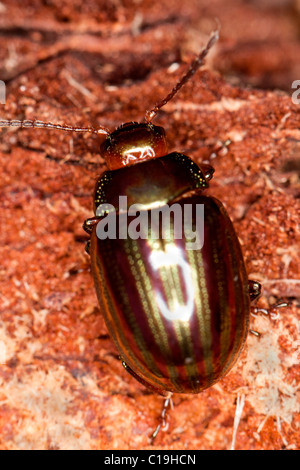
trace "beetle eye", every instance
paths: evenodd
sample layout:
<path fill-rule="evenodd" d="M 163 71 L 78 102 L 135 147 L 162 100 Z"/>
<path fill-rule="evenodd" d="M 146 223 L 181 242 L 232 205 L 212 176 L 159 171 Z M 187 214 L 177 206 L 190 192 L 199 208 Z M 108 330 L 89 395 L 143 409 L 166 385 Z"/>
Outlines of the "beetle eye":
<path fill-rule="evenodd" d="M 108 169 L 113 170 L 117 169 L 151 159 L 163 156 L 167 153 L 167 147 L 164 128 L 150 124 L 141 124 L 133 122 L 134 123 L 125 123 L 108 136 L 102 145 L 100 150 L 102 155 L 105 159 Z"/>

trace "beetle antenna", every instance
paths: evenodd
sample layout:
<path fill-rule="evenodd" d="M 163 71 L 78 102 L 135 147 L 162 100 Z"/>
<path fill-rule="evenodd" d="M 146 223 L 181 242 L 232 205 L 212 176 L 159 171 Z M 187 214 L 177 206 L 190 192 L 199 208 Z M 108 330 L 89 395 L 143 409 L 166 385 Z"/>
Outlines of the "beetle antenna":
<path fill-rule="evenodd" d="M 86 132 L 93 133 L 98 135 L 100 134 L 109 135 L 110 131 L 104 127 L 100 126 L 99 128 L 89 127 L 78 127 L 66 125 L 54 124 L 50 122 L 46 122 L 38 120 L 0 120 L 0 127 L 10 127 L 33 128 L 39 128 L 56 129 L 64 131 L 82 132 Z"/>
<path fill-rule="evenodd" d="M 219 30 L 213 32 L 206 46 L 193 61 L 190 66 L 186 73 L 167 96 L 159 102 L 150 110 L 146 111 L 145 120 L 149 123 L 154 119 L 160 108 L 167 104 L 181 88 L 195 73 L 204 63 L 204 60 L 207 55 L 209 51 L 219 38 Z"/>

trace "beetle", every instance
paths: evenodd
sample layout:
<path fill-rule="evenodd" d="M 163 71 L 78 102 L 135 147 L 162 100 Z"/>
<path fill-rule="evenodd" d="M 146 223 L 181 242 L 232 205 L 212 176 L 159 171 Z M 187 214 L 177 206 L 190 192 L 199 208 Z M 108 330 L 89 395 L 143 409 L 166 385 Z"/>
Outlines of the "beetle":
<path fill-rule="evenodd" d="M 166 411 L 173 393 L 199 393 L 217 382 L 232 368 L 243 348 L 249 329 L 250 302 L 260 297 L 261 287 L 257 281 L 248 281 L 240 244 L 232 223 L 222 203 L 216 198 L 202 194 L 214 174 L 214 168 L 206 163 L 198 165 L 187 156 L 177 152 L 168 153 L 164 129 L 152 123 L 159 110 L 168 103 L 204 62 L 206 56 L 218 38 L 218 31 L 211 35 L 206 46 L 191 64 L 187 72 L 167 96 L 146 113 L 144 123 L 131 122 L 123 124 L 112 132 L 104 127 L 77 127 L 36 121 L 0 120 L 0 127 L 18 126 L 32 128 L 45 128 L 77 132 L 86 132 L 107 136 L 99 148 L 108 168 L 97 180 L 93 199 L 95 215 L 84 222 L 83 228 L 91 237 L 86 249 L 91 258 L 91 267 L 99 303 L 108 329 L 118 349 L 123 366 L 133 377 L 151 390 L 160 394 L 166 398 L 161 416 L 161 422 L 152 435 L 153 439 L 166 421 Z M 195 249 L 188 249 L 189 238 L 186 233 L 179 238 L 174 237 L 177 227 L 174 217 L 170 217 L 171 231 L 166 235 L 160 226 L 158 237 L 134 238 L 129 236 L 99 238 L 99 230 L 107 221 L 108 216 L 113 214 L 119 227 L 128 229 L 132 219 L 119 203 L 118 196 L 125 196 L 130 205 L 139 204 L 140 212 L 148 219 L 154 210 L 162 210 L 172 204 L 183 210 L 187 205 L 191 210 L 191 231 L 197 224 L 197 206 L 204 207 L 203 244 Z"/>

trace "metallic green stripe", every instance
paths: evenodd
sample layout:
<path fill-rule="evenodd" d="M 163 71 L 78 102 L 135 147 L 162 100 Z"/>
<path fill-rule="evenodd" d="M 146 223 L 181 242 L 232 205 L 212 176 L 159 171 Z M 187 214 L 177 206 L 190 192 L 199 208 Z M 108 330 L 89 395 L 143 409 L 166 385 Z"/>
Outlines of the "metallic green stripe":
<path fill-rule="evenodd" d="M 115 297 L 107 290 L 107 284 L 101 261 L 97 255 L 98 243 L 94 255 L 92 250 L 91 255 L 95 257 L 93 273 L 96 278 L 95 283 L 100 305 L 101 305 L 104 310 L 103 314 L 108 325 L 109 330 L 121 354 L 124 354 L 124 359 L 131 363 L 133 367 L 136 362 L 136 357 L 132 353 L 132 348 L 123 333 L 123 328 L 119 320 L 119 315 L 118 310 L 112 300 Z M 146 351 L 147 351 L 148 361 L 154 368 L 156 371 L 156 366 L 151 354 L 148 350 L 144 343 L 139 342 L 141 335 L 139 331 L 137 331 L 137 324 L 133 325 L 133 316 L 129 307 L 126 312 L 131 314 L 132 327 L 135 331 L 135 339 L 139 347 Z M 122 277 L 115 265 L 113 267 L 115 276 L 118 278 L 118 289 L 120 290 L 124 305 L 126 309 L 127 294 Z M 142 364 L 139 364 L 139 369 L 142 374 L 149 375 L 147 369 L 144 368 Z M 158 384 L 161 385 L 160 381 L 151 380 L 154 381 Z"/>
<path fill-rule="evenodd" d="M 220 321 L 221 326 L 220 337 L 220 349 L 221 353 L 220 360 L 221 365 L 224 365 L 228 360 L 228 353 L 230 348 L 231 336 L 231 319 L 229 309 L 226 284 L 227 284 L 226 271 L 226 267 L 220 255 L 219 244 L 220 240 L 223 245 L 226 243 L 225 233 L 224 235 L 220 231 L 220 227 L 217 227 L 213 241 L 212 251 L 213 261 L 213 267 L 215 271 L 217 280 L 217 284 L 216 288 L 219 301 Z M 226 256 L 230 256 L 227 245 L 224 246 L 225 254 L 221 252 L 222 257 Z"/>
<path fill-rule="evenodd" d="M 244 267 L 239 264 L 242 257 L 238 244 L 238 241 L 231 236 L 227 236 L 228 248 L 229 251 L 232 255 L 232 280 L 236 279 L 236 282 L 233 281 L 233 294 L 235 301 L 235 306 L 236 310 L 235 314 L 236 318 L 236 324 L 234 327 L 234 331 L 231 331 L 231 339 L 234 335 L 234 346 L 232 350 L 230 361 L 228 361 L 228 365 L 225 369 L 224 374 L 233 364 L 236 360 L 241 350 L 241 347 L 247 335 L 248 327 L 248 318 L 247 309 L 249 312 L 250 304 L 250 300 L 248 292 L 246 296 L 243 289 L 244 282 L 248 283 L 248 279 Z"/>
<path fill-rule="evenodd" d="M 183 305 L 184 305 L 184 295 L 182 286 L 182 282 L 180 278 L 180 267 L 177 265 L 173 265 L 160 269 L 160 275 L 168 305 L 171 311 L 175 300 Z M 186 376 L 188 377 L 195 374 L 195 367 L 193 357 L 193 346 L 191 341 L 190 328 L 189 322 L 185 322 L 180 320 L 174 320 L 172 323 L 175 331 L 178 343 L 184 358 L 193 359 L 190 361 L 186 361 L 184 368 L 186 372 Z M 174 244 L 176 243 L 172 242 L 170 243 Z"/>
<path fill-rule="evenodd" d="M 207 378 L 213 376 L 214 369 L 213 365 L 212 348 L 211 323 L 211 312 L 208 292 L 206 282 L 205 272 L 202 254 L 201 250 L 188 250 L 188 257 L 190 265 L 192 268 L 192 272 L 194 276 L 195 296 L 196 313 L 199 326 L 199 335 L 203 351 L 205 375 Z"/>
<path fill-rule="evenodd" d="M 93 267 L 93 273 L 95 280 L 95 284 L 99 302 L 101 307 L 103 308 L 103 314 L 107 324 L 109 330 L 113 338 L 118 346 L 123 345 L 123 348 L 128 349 L 128 353 L 130 356 L 130 349 L 127 341 L 123 333 L 123 329 L 119 320 L 118 312 L 116 307 L 113 301 L 114 296 L 110 292 L 107 286 L 106 278 L 103 270 L 102 263 L 100 259 L 97 254 L 97 248 L 94 254 L 92 249 L 91 252 L 91 256 Z M 134 360 L 133 355 L 131 360 Z"/>
<path fill-rule="evenodd" d="M 132 240 L 131 243 L 132 244 L 131 248 L 133 252 L 138 253 L 141 258 L 139 262 L 135 264 L 133 256 L 131 263 L 131 271 L 135 279 L 139 295 L 139 299 L 144 309 L 144 313 L 158 348 L 162 353 L 162 355 L 166 357 L 171 356 L 168 339 L 163 322 L 162 323 L 160 312 L 156 304 L 153 300 L 153 294 L 155 291 L 152 282 L 153 272 L 147 273 L 146 270 L 145 265 L 142 261 L 142 255 L 139 251 L 138 243 Z M 178 375 L 176 367 L 169 363 L 166 367 L 168 371 L 168 376 L 170 377 Z M 155 240 L 155 246 L 160 246 L 160 240 Z M 148 243 L 152 244 L 152 240 L 147 240 Z"/>
<path fill-rule="evenodd" d="M 149 313 L 149 304 L 151 304 L 145 295 L 145 290 L 149 289 L 149 279 L 143 274 L 144 264 L 141 253 L 140 254 L 138 243 L 133 240 L 126 240 L 124 246 L 132 276 L 133 276 L 136 288 L 139 295 L 139 300 L 142 307 L 142 314 L 146 315 L 150 327 L 156 342 L 159 346 L 161 339 L 159 335 L 154 333 L 154 321 Z M 130 325 L 133 329 L 136 342 L 145 362 L 151 371 L 159 377 L 161 373 L 157 367 L 155 360 L 146 343 L 143 336 L 143 333 L 138 325 L 134 316 L 130 308 L 128 308 L 126 316 L 129 320 Z M 143 373 L 153 381 L 153 376 L 149 374 L 148 370 L 143 368 Z M 161 384 L 159 380 L 156 383 Z M 126 292 L 124 294 L 126 297 Z"/>

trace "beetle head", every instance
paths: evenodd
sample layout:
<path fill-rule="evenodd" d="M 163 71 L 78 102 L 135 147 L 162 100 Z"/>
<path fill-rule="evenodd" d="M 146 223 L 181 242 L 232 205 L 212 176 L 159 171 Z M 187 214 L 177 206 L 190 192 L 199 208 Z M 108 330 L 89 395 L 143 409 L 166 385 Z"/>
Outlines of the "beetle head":
<path fill-rule="evenodd" d="M 101 146 L 100 151 L 105 160 L 109 170 L 113 170 L 154 158 L 160 157 L 167 154 L 167 147 L 164 128 L 149 123 L 144 123 L 130 122 L 122 125 L 113 132 L 109 134 Z"/>

